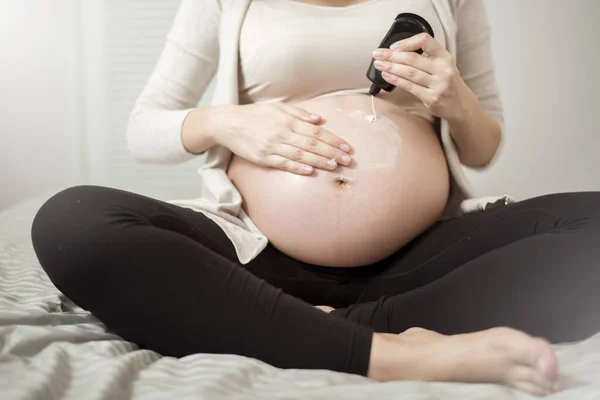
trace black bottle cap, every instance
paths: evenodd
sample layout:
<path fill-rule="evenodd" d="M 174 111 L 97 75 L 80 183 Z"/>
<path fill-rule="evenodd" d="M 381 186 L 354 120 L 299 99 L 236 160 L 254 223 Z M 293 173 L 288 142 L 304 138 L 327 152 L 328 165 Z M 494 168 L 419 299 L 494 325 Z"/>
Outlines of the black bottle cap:
<path fill-rule="evenodd" d="M 381 43 L 379 48 L 388 48 L 394 43 L 411 37 L 421 33 L 427 33 L 434 38 L 434 32 L 430 24 L 422 17 L 416 14 L 410 13 L 401 13 L 396 16 L 394 23 Z M 381 72 L 375 69 L 373 65 L 374 60 L 372 60 L 367 73 L 367 77 L 372 83 L 369 93 L 375 96 L 382 90 L 389 92 L 394 90 L 396 86 L 382 79 Z M 419 54 L 423 53 L 422 48 L 414 51 Z"/>
<path fill-rule="evenodd" d="M 370 88 L 369 93 L 371 95 L 376 96 L 381 90 L 381 88 L 380 87 L 373 83 Z"/>

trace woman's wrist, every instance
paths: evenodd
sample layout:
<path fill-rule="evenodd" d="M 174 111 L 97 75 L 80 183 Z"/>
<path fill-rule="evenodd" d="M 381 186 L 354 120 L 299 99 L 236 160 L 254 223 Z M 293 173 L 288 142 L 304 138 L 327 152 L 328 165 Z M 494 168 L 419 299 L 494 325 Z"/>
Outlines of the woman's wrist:
<path fill-rule="evenodd" d="M 457 128 L 456 131 L 461 131 L 473 120 L 474 116 L 473 114 L 478 110 L 483 111 L 477 98 L 468 86 L 461 80 L 457 95 L 455 111 L 451 117 L 446 119 L 451 127 Z"/>
<path fill-rule="evenodd" d="M 223 105 L 196 109 L 190 112 L 185 119 L 182 126 L 181 138 L 184 148 L 189 152 L 193 154 L 200 154 L 217 144 L 221 144 L 218 139 L 222 136 L 218 133 L 221 129 L 222 121 L 225 120 L 221 117 Z"/>

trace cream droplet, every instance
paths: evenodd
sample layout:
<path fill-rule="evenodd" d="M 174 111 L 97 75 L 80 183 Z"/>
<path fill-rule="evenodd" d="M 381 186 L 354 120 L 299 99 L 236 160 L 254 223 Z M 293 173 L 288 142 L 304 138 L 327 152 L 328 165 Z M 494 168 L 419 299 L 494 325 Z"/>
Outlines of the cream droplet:
<path fill-rule="evenodd" d="M 375 122 L 378 119 L 376 115 L 370 114 L 372 115 L 367 115 L 365 116 L 365 120 L 366 120 L 371 123 Z"/>

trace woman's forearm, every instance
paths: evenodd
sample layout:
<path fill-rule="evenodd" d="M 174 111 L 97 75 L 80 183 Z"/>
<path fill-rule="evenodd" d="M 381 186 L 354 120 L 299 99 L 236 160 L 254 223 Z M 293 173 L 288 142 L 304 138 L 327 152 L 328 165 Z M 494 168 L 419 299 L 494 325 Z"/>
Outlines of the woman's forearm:
<path fill-rule="evenodd" d="M 493 157 L 499 147 L 502 131 L 500 124 L 486 113 L 480 104 L 477 98 L 468 87 L 464 84 L 462 103 L 464 111 L 459 118 L 448 120 L 450 132 L 457 146 L 458 153 L 461 163 L 470 167 L 478 167 L 486 165 Z"/>

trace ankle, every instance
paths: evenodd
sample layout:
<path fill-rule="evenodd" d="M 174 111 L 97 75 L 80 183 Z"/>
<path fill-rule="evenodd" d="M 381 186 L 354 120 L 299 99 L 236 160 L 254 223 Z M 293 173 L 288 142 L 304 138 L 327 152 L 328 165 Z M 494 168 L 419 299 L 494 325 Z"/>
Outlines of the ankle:
<path fill-rule="evenodd" d="M 401 350 L 402 343 L 398 340 L 397 335 L 377 333 L 374 333 L 371 348 L 369 365 L 367 377 L 380 381 L 399 380 L 398 373 L 399 365 L 401 362 L 400 358 L 404 358 L 405 350 Z"/>

